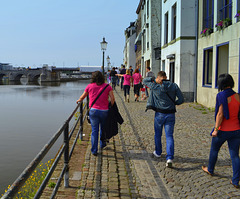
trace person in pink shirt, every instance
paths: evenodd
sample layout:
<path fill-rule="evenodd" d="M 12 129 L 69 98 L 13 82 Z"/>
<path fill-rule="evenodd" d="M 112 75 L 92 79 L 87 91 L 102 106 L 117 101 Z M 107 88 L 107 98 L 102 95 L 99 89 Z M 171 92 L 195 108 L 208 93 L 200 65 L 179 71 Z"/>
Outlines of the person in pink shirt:
<path fill-rule="evenodd" d="M 142 82 L 142 77 L 140 73 L 139 74 L 139 69 L 135 69 L 134 73 L 132 77 L 133 79 L 134 89 L 135 101 L 139 102 L 139 99 L 138 99 L 140 95 L 140 91 L 141 85 L 140 87 L 140 82 Z"/>
<path fill-rule="evenodd" d="M 98 149 L 98 145 L 99 127 L 100 125 L 100 137 L 102 134 L 103 128 L 108 115 L 108 108 L 109 102 L 108 100 L 110 96 L 111 104 L 113 105 L 115 101 L 115 97 L 114 96 L 112 87 L 108 84 L 105 83 L 105 80 L 103 75 L 100 71 L 96 71 L 92 76 L 91 83 L 86 87 L 84 92 L 76 102 L 77 103 L 78 103 L 82 102 L 87 95 L 89 95 L 89 105 L 90 109 L 89 114 L 91 125 L 92 130 L 91 139 L 92 146 L 91 151 L 94 156 L 97 156 Z M 105 87 L 107 87 L 106 88 L 96 101 L 92 107 L 93 102 L 99 94 Z M 103 148 L 106 146 L 106 142 L 102 142 L 100 139 L 100 147 Z"/>
<path fill-rule="evenodd" d="M 129 74 L 131 73 L 129 69 L 127 69 L 126 72 L 126 74 L 117 74 L 117 76 L 121 76 L 124 77 L 123 87 L 124 91 L 124 94 L 125 102 L 127 101 L 129 104 L 130 98 L 130 87 L 132 79 L 132 76 Z"/>

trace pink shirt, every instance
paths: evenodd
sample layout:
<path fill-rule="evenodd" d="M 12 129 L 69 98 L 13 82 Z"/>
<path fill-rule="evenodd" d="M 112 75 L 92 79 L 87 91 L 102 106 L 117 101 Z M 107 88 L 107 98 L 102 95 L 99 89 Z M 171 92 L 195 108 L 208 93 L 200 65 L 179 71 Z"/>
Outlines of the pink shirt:
<path fill-rule="evenodd" d="M 125 74 L 124 76 L 123 74 L 124 80 L 124 81 L 123 85 L 129 85 L 130 87 L 130 83 L 131 75 L 129 75 Z"/>
<path fill-rule="evenodd" d="M 100 110 L 108 110 L 108 106 L 109 102 L 108 99 L 109 93 L 112 89 L 113 88 L 109 85 L 105 90 L 100 96 L 94 104 L 92 108 Z M 85 89 L 85 93 L 86 91 L 89 95 L 89 106 L 91 106 L 92 102 L 95 100 L 98 95 L 104 88 L 107 84 L 105 83 L 101 84 L 103 85 L 98 85 L 95 83 L 90 83 Z"/>
<path fill-rule="evenodd" d="M 135 73 L 135 75 L 134 73 L 132 77 L 134 80 L 134 85 L 139 84 L 141 80 L 142 77 L 140 73 Z"/>

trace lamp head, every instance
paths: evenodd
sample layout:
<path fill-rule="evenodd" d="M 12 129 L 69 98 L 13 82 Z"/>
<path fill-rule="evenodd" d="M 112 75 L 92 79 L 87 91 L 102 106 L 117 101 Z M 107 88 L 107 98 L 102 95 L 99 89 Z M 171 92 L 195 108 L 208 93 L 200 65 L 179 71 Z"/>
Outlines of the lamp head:
<path fill-rule="evenodd" d="M 103 41 L 99 43 L 101 44 L 101 50 L 105 51 L 107 48 L 107 42 L 105 41 L 105 37 L 103 37 Z"/>

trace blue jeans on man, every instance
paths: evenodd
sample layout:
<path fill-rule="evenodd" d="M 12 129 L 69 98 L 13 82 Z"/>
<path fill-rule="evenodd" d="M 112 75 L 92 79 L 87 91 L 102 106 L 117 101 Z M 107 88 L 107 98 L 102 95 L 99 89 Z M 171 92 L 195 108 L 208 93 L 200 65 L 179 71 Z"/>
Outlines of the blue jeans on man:
<path fill-rule="evenodd" d="M 166 137 L 166 153 L 167 151 L 166 159 L 169 160 L 169 159 L 172 160 L 174 159 L 174 137 L 173 137 L 175 121 L 175 114 L 173 113 L 164 113 L 156 112 L 155 115 L 154 123 L 155 137 L 155 150 L 156 154 L 160 156 L 162 153 L 162 143 L 161 141 L 163 126 L 165 131 Z"/>
<path fill-rule="evenodd" d="M 234 185 L 238 185 L 239 184 L 240 172 L 240 162 L 239 155 L 240 135 L 240 130 L 234 131 L 220 131 L 219 129 L 218 134 L 218 136 L 217 137 L 213 137 L 212 140 L 209 158 L 208 169 L 208 170 L 212 175 L 214 172 L 214 168 L 217 160 L 218 154 L 219 151 L 224 142 L 227 141 L 230 155 L 232 162 L 233 173 L 232 182 Z"/>
<path fill-rule="evenodd" d="M 91 150 L 92 154 L 97 154 L 98 148 L 99 130 L 99 126 L 100 128 L 100 137 L 101 137 L 103 130 L 104 125 L 108 115 L 108 110 L 102 110 L 94 109 L 90 109 L 89 114 L 92 129 L 91 140 L 92 147 Z M 106 146 L 106 142 L 102 142 L 100 139 L 100 147 L 103 148 Z"/>

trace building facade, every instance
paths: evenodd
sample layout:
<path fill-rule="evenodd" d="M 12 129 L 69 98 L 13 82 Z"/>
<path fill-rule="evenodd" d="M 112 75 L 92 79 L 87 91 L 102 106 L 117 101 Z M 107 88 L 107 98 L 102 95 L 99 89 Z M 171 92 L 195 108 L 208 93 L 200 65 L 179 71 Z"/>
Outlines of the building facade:
<path fill-rule="evenodd" d="M 140 0 L 138 7 L 136 11 L 136 13 L 138 17 L 136 21 L 136 37 L 135 44 L 136 60 L 136 67 L 138 67 L 141 71 L 142 69 L 141 65 L 142 59 L 142 23 L 141 18 L 142 4 L 143 0 Z"/>
<path fill-rule="evenodd" d="M 177 83 L 182 91 L 185 99 L 185 101 L 194 101 L 194 96 L 196 85 L 196 58 L 195 54 L 196 48 L 196 40 L 197 14 L 196 16 L 197 1 L 193 0 L 192 1 L 186 0 L 162 0 L 162 25 L 161 38 L 162 42 L 161 49 L 161 70 L 165 71 L 169 79 L 173 82 Z"/>
<path fill-rule="evenodd" d="M 146 72 L 146 67 L 151 67 L 151 69 L 156 75 L 159 71 L 160 67 L 160 61 L 161 55 L 160 57 L 161 37 L 161 0 L 140 0 L 137 11 L 138 17 L 141 21 L 141 31 L 138 33 L 137 37 L 137 41 L 141 40 L 141 73 L 145 78 Z M 138 58 L 138 62 L 139 64 L 139 60 Z"/>
<path fill-rule="evenodd" d="M 123 62 L 126 67 L 129 68 L 129 66 L 134 66 L 135 68 L 136 62 L 135 44 L 136 35 L 136 31 L 135 22 L 131 22 L 129 27 L 125 30 L 125 42 L 124 53 L 124 57 Z"/>
<path fill-rule="evenodd" d="M 239 80 L 240 58 L 240 25 L 239 21 L 240 11 L 240 0 L 199 0 L 198 46 L 198 60 L 197 64 L 198 68 L 197 79 L 197 101 L 202 104 L 209 107 L 214 107 L 218 90 L 217 83 L 218 76 L 223 73 L 228 73 L 233 76 L 235 83 L 234 91 L 239 92 L 240 84 Z"/>

